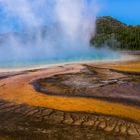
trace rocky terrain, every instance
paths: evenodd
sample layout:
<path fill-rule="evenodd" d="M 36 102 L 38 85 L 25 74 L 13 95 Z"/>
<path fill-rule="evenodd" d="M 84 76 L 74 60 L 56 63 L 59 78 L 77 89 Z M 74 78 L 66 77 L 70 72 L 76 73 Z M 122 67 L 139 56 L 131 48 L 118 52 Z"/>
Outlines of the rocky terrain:
<path fill-rule="evenodd" d="M 37 140 L 41 139 L 54 140 L 62 139 L 69 140 L 80 140 L 84 139 L 89 140 L 98 140 L 96 139 L 103 140 L 139 140 L 140 138 L 140 125 L 136 123 L 132 122 L 128 120 L 125 120 L 114 117 L 102 115 L 85 113 L 83 112 L 68 112 L 60 111 L 42 107 L 35 107 L 27 105 L 21 104 L 16 104 L 8 102 L 1 100 L 0 103 L 0 139 L 17 140 L 24 140 L 33 139 Z"/>

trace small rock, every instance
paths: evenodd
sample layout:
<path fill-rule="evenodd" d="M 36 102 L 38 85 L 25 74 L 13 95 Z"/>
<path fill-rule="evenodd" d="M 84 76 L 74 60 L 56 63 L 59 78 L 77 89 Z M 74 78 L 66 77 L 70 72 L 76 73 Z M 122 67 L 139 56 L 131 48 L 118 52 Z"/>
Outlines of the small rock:
<path fill-rule="evenodd" d="M 106 123 L 105 122 L 101 122 L 99 125 L 99 128 L 104 129 L 106 127 Z"/>
<path fill-rule="evenodd" d="M 138 133 L 136 129 L 132 126 L 130 128 L 129 126 L 128 133 L 130 135 L 138 135 Z"/>

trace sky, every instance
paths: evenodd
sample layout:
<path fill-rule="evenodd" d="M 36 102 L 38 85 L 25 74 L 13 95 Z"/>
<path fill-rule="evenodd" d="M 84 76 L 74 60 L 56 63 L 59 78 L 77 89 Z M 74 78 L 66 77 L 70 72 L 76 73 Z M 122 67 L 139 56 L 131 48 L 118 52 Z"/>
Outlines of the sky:
<path fill-rule="evenodd" d="M 111 16 L 129 25 L 140 25 L 140 0 L 97 0 L 96 1 L 98 8 L 97 16 Z M 20 20 L 19 17 L 17 21 L 17 16 L 11 16 L 7 15 L 5 10 L 4 9 L 3 5 L 1 5 L 1 2 L 4 1 L 10 1 L 9 5 L 7 5 L 11 8 L 17 5 L 14 5 L 14 1 L 18 1 L 16 0 L 0 0 L 0 32 L 4 32 L 8 31 L 9 32 L 15 30 L 22 30 L 23 25 Z M 25 16 L 24 14 L 28 15 L 29 7 L 22 7 L 23 4 L 21 4 L 19 9 L 17 9 L 17 13 L 21 12 L 19 11 L 22 10 L 25 12 L 20 11 L 22 12 L 21 16 Z M 29 19 L 31 17 L 32 20 L 37 20 L 33 18 L 35 17 L 34 16 L 32 13 L 29 15 Z M 23 2 L 25 1 L 24 0 L 17 0 L 21 2 L 22 1 L 24 4 L 24 6 L 27 4 Z M 36 5 L 39 1 L 46 1 L 44 0 L 36 0 Z M 47 14 L 51 14 L 44 11 L 41 13 Z M 84 0 L 90 2 L 95 0 Z M 47 18 L 47 23 L 49 23 L 49 21 Z M 29 1 L 33 1 L 31 0 L 26 0 Z M 41 5 L 39 6 L 43 6 L 45 5 Z M 47 17 L 51 18 L 48 16 L 47 16 Z M 50 0 L 45 0 L 48 1 Z M 37 8 L 36 6 L 34 7 Z M 40 15 L 43 16 L 45 15 Z M 17 8 L 16 6 L 15 8 Z M 26 22 L 28 22 L 27 20 Z"/>
<path fill-rule="evenodd" d="M 111 16 L 118 19 L 119 20 L 127 24 L 132 25 L 140 25 L 140 0 L 97 0 L 98 4 L 99 2 L 100 9 L 100 13 L 99 11 L 98 15 L 103 16 Z"/>

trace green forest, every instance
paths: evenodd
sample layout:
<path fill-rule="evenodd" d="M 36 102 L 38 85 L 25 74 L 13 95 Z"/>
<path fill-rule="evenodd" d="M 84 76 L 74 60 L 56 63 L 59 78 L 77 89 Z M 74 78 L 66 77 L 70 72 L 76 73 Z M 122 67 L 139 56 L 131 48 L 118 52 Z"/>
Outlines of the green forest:
<path fill-rule="evenodd" d="M 138 26 L 127 25 L 113 18 L 108 16 L 103 16 L 105 17 L 98 17 L 96 22 L 96 33 L 94 37 L 93 36 L 90 43 L 96 47 L 104 47 L 106 46 L 112 48 L 110 49 L 128 50 L 140 50 L 140 28 L 139 24 Z"/>

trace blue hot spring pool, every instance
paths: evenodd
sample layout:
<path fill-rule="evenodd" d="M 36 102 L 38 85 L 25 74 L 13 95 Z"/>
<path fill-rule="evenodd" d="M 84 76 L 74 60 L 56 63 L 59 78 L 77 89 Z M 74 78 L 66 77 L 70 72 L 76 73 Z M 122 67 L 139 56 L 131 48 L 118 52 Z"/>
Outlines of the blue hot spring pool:
<path fill-rule="evenodd" d="M 28 55 L 28 57 L 23 54 L 19 56 L 19 55 L 14 57 L 9 55 L 1 57 L 0 58 L 0 68 L 20 68 L 33 67 L 45 65 L 52 64 L 57 64 L 66 63 L 77 62 L 96 61 L 109 61 L 121 59 L 122 55 L 120 53 L 111 51 L 112 50 L 98 50 L 92 49 L 94 50 L 89 49 L 91 50 L 80 51 L 60 53 L 53 55 L 48 55 L 44 53 L 40 54 L 39 53 Z"/>

